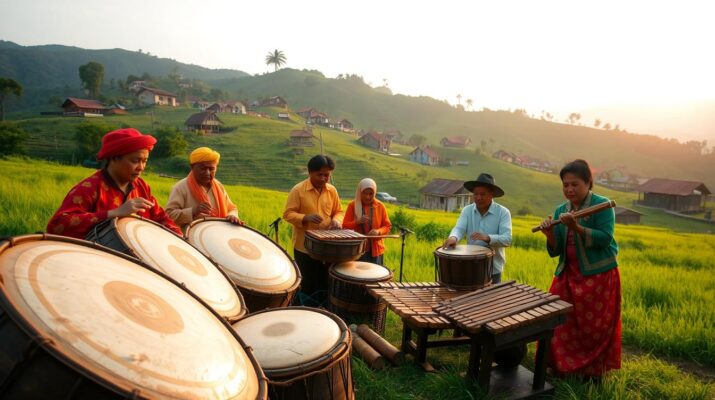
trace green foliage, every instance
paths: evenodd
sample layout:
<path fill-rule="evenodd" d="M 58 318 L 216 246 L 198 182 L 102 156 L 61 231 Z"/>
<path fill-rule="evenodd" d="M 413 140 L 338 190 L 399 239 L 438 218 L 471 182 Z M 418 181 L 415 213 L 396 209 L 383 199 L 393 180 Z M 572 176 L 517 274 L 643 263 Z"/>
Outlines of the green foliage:
<path fill-rule="evenodd" d="M 269 52 L 265 59 L 266 65 L 274 65 L 276 71 L 283 65 L 287 62 L 287 58 L 283 52 L 276 49 L 272 52 Z"/>
<path fill-rule="evenodd" d="M 113 129 L 110 126 L 102 122 L 84 122 L 77 126 L 75 132 L 74 139 L 76 143 L 77 153 L 78 160 L 96 160 L 96 153 L 100 150 L 102 143 L 102 137 Z"/>
<path fill-rule="evenodd" d="M 423 135 L 419 134 L 413 134 L 409 136 L 408 143 L 409 145 L 417 147 L 422 145 L 426 142 L 427 138 Z"/>
<path fill-rule="evenodd" d="M 18 155 L 25 154 L 26 150 L 24 144 L 28 137 L 28 134 L 21 128 L 14 124 L 4 122 L 0 122 L 0 155 Z"/>
<path fill-rule="evenodd" d="M 23 88 L 18 82 L 13 79 L 9 78 L 0 77 L 0 121 L 5 121 L 4 107 L 5 101 L 8 96 L 13 95 L 18 98 L 22 97 L 23 92 Z"/>
<path fill-rule="evenodd" d="M 448 236 L 451 228 L 448 226 L 430 221 L 430 222 L 419 226 L 416 231 L 416 234 L 419 239 L 428 242 L 432 242 L 446 239 Z"/>
<path fill-rule="evenodd" d="M 412 214 L 408 212 L 402 207 L 400 207 L 390 216 L 390 220 L 392 225 L 392 232 L 399 232 L 399 228 L 402 227 L 412 230 L 416 229 L 417 224 L 416 221 L 416 217 Z"/>
<path fill-rule="evenodd" d="M 158 140 L 152 152 L 152 156 L 159 158 L 164 158 L 185 155 L 188 147 L 188 143 L 185 138 L 183 133 L 175 127 L 171 126 L 164 126 L 156 130 L 153 135 Z"/>
<path fill-rule="evenodd" d="M 104 79 L 104 75 L 105 73 L 103 65 L 94 61 L 88 63 L 79 67 L 79 76 L 84 88 L 88 90 L 91 97 L 95 98 L 98 94 Z"/>
<path fill-rule="evenodd" d="M 517 215 L 522 216 L 530 215 L 534 215 L 534 213 L 532 209 L 527 205 L 523 205 L 517 212 Z"/>

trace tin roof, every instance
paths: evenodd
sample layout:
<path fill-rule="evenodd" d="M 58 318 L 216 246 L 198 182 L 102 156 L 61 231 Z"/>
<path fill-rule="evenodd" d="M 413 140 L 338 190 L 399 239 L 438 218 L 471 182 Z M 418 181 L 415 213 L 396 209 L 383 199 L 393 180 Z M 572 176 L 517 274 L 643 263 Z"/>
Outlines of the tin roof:
<path fill-rule="evenodd" d="M 690 181 L 675 180 L 660 178 L 653 178 L 638 187 L 638 192 L 649 193 L 667 194 L 683 196 L 692 195 L 695 190 L 706 195 L 712 194 L 702 182 Z"/>
<path fill-rule="evenodd" d="M 463 186 L 464 182 L 459 180 L 436 178 L 423 187 L 419 191 L 420 193 L 429 194 L 441 195 L 445 196 L 471 194 Z"/>

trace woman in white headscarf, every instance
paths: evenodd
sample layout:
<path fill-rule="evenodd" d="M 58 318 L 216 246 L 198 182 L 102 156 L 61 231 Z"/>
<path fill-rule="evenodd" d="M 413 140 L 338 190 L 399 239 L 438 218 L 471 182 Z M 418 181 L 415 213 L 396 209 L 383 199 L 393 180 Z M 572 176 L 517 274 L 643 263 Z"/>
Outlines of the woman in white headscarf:
<path fill-rule="evenodd" d="M 369 178 L 364 178 L 358 185 L 356 190 L 355 199 L 348 205 L 343 222 L 343 228 L 350 229 L 368 236 L 384 235 L 389 234 L 391 228 L 391 224 L 385 207 L 375 196 L 377 189 L 375 181 Z M 369 239 L 369 249 L 360 260 L 377 264 L 383 265 L 383 257 L 385 250 L 384 239 Z"/>

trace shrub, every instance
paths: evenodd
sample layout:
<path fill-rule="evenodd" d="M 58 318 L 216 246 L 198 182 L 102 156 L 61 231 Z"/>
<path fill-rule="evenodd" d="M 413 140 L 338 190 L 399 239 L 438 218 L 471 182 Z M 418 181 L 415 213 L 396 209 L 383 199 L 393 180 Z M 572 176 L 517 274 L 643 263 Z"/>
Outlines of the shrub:
<path fill-rule="evenodd" d="M 0 155 L 20 155 L 25 153 L 24 143 L 28 137 L 28 133 L 21 128 L 13 124 L 7 123 L 0 123 Z"/>
<path fill-rule="evenodd" d="M 155 135 L 157 142 L 153 151 L 153 155 L 158 158 L 164 158 L 176 156 L 181 156 L 185 155 L 188 147 L 188 143 L 184 137 L 183 133 L 178 128 L 167 126 L 160 128 L 155 131 Z"/>
<path fill-rule="evenodd" d="M 534 213 L 532 209 L 529 206 L 525 205 L 524 205 L 517 211 L 517 215 L 519 216 L 534 215 Z"/>
<path fill-rule="evenodd" d="M 77 145 L 78 159 L 80 162 L 86 159 L 91 160 L 96 160 L 96 153 L 100 150 L 102 143 L 102 137 L 107 133 L 114 129 L 110 126 L 101 122 L 83 122 L 77 126 L 74 137 Z"/>
<path fill-rule="evenodd" d="M 417 228 L 416 234 L 419 239 L 431 242 L 438 240 L 442 240 L 447 238 L 450 232 L 450 228 L 448 226 L 440 224 L 433 222 L 429 222 L 426 224 L 422 225 Z"/>
<path fill-rule="evenodd" d="M 416 218 L 413 214 L 408 213 L 403 207 L 399 207 L 390 218 L 392 225 L 392 232 L 398 232 L 400 227 L 404 227 L 413 230 L 417 227 Z"/>

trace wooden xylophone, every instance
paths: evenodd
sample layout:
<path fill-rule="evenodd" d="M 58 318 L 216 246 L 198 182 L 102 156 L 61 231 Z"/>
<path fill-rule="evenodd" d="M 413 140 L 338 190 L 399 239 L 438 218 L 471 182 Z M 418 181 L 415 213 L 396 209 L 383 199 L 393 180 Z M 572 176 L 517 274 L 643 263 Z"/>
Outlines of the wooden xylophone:
<path fill-rule="evenodd" d="M 346 229 L 338 229 L 334 230 L 307 230 L 306 235 L 310 236 L 316 239 L 324 241 L 354 240 L 361 240 L 366 239 L 366 236 L 352 230 Z"/>
<path fill-rule="evenodd" d="M 453 322 L 462 329 L 472 334 L 478 333 L 483 329 L 498 333 L 554 316 L 571 312 L 572 305 L 560 300 L 559 296 L 547 293 L 525 284 L 519 284 L 512 280 L 501 284 L 476 291 L 443 301 L 434 308 L 436 312 Z"/>

